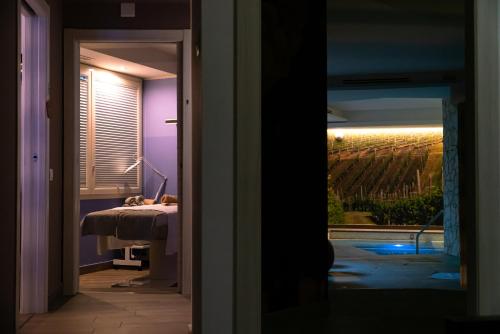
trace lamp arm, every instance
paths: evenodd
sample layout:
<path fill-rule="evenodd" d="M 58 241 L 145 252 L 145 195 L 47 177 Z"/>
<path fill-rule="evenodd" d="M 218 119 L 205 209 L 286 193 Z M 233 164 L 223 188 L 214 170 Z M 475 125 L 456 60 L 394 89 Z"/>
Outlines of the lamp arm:
<path fill-rule="evenodd" d="M 142 162 L 145 164 L 158 175 L 163 178 L 163 181 L 161 182 L 154 199 L 155 203 L 159 203 L 161 194 L 165 192 L 165 190 L 168 178 L 157 169 L 147 160 L 143 157 L 139 157 L 134 164 L 127 168 L 124 172 L 124 174 L 128 173 L 129 171 L 137 166 Z"/>
<path fill-rule="evenodd" d="M 163 174 L 150 163 L 149 161 L 142 157 L 143 158 L 141 158 L 143 162 L 149 166 L 153 171 L 164 179 L 166 180 L 168 178 Z"/>

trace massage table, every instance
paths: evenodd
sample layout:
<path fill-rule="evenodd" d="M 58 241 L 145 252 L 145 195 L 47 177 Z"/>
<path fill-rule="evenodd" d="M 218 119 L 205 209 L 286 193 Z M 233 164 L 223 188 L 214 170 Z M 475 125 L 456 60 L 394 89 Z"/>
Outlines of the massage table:
<path fill-rule="evenodd" d="M 172 276 L 171 268 L 176 268 L 178 249 L 178 234 L 177 205 L 154 204 L 128 207 L 118 207 L 107 210 L 92 212 L 86 215 L 81 222 L 81 236 L 92 235 L 97 235 L 98 239 L 97 248 L 99 255 L 109 249 L 119 249 L 150 244 L 150 278 L 156 280 L 177 279 Z"/>

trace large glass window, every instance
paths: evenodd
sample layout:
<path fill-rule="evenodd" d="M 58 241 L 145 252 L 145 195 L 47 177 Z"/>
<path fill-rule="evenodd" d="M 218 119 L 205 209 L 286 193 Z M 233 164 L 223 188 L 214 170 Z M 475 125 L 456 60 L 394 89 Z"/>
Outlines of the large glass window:
<path fill-rule="evenodd" d="M 133 164 L 141 154 L 141 121 L 142 113 L 141 109 L 142 81 L 138 79 L 109 71 L 98 69 L 92 69 L 82 64 L 80 79 L 80 192 L 82 196 L 123 196 L 140 192 L 141 186 L 141 170 L 138 168 L 128 173 L 124 173 L 127 167 Z"/>

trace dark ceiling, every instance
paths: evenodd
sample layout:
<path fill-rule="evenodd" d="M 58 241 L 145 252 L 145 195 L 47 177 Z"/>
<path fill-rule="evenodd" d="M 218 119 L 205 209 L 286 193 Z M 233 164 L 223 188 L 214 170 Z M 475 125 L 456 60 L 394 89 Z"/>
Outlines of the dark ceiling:
<path fill-rule="evenodd" d="M 465 27 L 464 0 L 328 0 L 328 72 L 330 76 L 368 74 L 431 72 L 462 70 L 464 66 L 464 35 Z"/>

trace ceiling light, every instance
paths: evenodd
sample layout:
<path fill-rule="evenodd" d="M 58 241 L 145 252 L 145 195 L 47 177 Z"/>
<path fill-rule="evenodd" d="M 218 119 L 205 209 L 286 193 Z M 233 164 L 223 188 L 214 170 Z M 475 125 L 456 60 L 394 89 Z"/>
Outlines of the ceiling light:
<path fill-rule="evenodd" d="M 334 136 L 337 141 L 342 141 L 344 137 L 344 132 L 341 130 L 334 130 L 333 133 Z"/>

